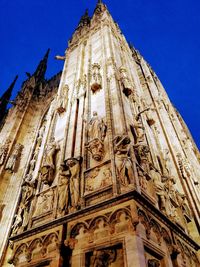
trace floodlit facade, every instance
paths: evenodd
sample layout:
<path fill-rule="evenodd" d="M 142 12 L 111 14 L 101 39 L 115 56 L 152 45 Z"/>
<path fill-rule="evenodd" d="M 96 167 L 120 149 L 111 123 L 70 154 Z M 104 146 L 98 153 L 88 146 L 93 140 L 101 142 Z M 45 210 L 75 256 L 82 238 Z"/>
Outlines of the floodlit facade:
<path fill-rule="evenodd" d="M 14 81 L 1 99 L 0 162 L 0 246 L 1 266 L 16 266 L 23 267 L 30 266 L 110 267 L 199 267 L 200 263 L 198 258 L 200 219 L 199 201 L 200 191 L 200 158 L 199 153 L 183 120 L 171 103 L 161 83 L 155 73 L 138 51 L 128 44 L 104 3 L 99 0 L 91 19 L 87 11 L 83 16 L 69 43 L 64 57 L 56 56 L 64 62 L 63 71 L 49 80 L 45 79 L 49 49 L 33 75 L 29 74 L 11 108 L 6 115 L 6 104 L 14 86 Z"/>

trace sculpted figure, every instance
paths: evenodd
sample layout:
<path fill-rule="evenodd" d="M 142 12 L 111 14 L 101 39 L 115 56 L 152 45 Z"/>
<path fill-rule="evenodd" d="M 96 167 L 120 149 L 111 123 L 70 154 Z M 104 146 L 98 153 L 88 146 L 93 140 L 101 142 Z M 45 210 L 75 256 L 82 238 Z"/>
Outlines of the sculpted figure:
<path fill-rule="evenodd" d="M 22 191 L 21 202 L 20 204 L 22 209 L 21 212 L 22 219 L 22 223 L 21 227 L 22 231 L 27 227 L 29 219 L 29 214 L 30 204 L 32 199 L 34 195 L 35 188 L 34 184 L 31 183 L 27 181 L 25 181 L 22 186 Z"/>
<path fill-rule="evenodd" d="M 46 184 L 51 185 L 54 179 L 55 165 L 55 159 L 57 152 L 60 148 L 58 143 L 55 140 L 55 138 L 53 138 L 52 142 L 48 145 L 46 151 L 43 164 L 41 168 L 41 178 L 45 185 Z"/>
<path fill-rule="evenodd" d="M 12 235 L 14 235 L 18 233 L 22 225 L 23 220 L 22 218 L 22 214 L 23 208 L 21 207 L 20 206 L 18 212 L 15 216 L 15 220 L 14 223 L 11 228 L 12 228 Z"/>
<path fill-rule="evenodd" d="M 164 168 L 163 172 L 164 176 L 169 177 L 167 176 L 171 176 L 171 174 L 172 166 L 171 161 L 169 157 L 169 151 L 167 148 L 164 152 Z"/>
<path fill-rule="evenodd" d="M 126 96 L 128 96 L 133 93 L 133 87 L 128 76 L 127 71 L 124 67 L 121 67 L 119 70 L 119 74 L 121 82 L 123 86 L 123 91 Z"/>
<path fill-rule="evenodd" d="M 59 180 L 58 187 L 58 215 L 60 216 L 65 215 L 66 211 L 67 212 L 69 204 L 69 185 L 70 181 L 69 180 L 70 174 L 69 170 L 66 170 L 66 168 L 65 164 L 62 164 L 60 168 Z"/>
<path fill-rule="evenodd" d="M 161 211 L 165 210 L 166 200 L 165 185 L 162 181 L 162 179 L 161 175 L 157 169 L 152 165 L 150 165 L 150 173 L 149 173 L 154 183 L 155 191 L 158 199 L 159 205 L 159 207 Z"/>
<path fill-rule="evenodd" d="M 0 150 L 0 166 L 3 165 L 4 162 L 8 152 L 9 146 L 10 141 L 5 141 L 7 142 L 3 145 L 1 145 Z"/>
<path fill-rule="evenodd" d="M 68 166 L 70 173 L 70 189 L 71 205 L 71 209 L 72 211 L 76 211 L 79 207 L 80 191 L 80 166 L 82 162 L 82 158 L 80 157 L 78 158 L 70 158 L 66 160 L 66 165 Z"/>
<path fill-rule="evenodd" d="M 122 136 L 116 136 L 114 140 L 113 141 L 114 143 L 115 159 L 117 171 L 118 176 L 120 181 L 123 186 L 126 186 L 130 184 L 131 182 L 131 178 L 134 177 L 131 160 L 129 156 L 129 149 L 131 141 L 129 137 L 125 135 L 120 135 Z"/>
<path fill-rule="evenodd" d="M 144 172 L 148 174 L 149 172 L 149 161 L 148 156 L 150 151 L 148 145 L 147 147 L 146 143 L 142 142 L 140 143 L 138 143 L 134 145 L 135 150 L 136 152 L 136 156 L 139 164 L 143 170 Z"/>
<path fill-rule="evenodd" d="M 22 145 L 18 143 L 16 145 L 15 143 L 14 149 L 12 153 L 7 162 L 6 167 L 5 169 L 8 170 L 10 170 L 10 172 L 14 172 L 16 167 L 17 162 L 21 154 L 22 148 L 23 150 L 23 145 Z"/>
<path fill-rule="evenodd" d="M 92 140 L 96 138 L 103 142 L 105 138 L 106 134 L 107 127 L 106 126 L 102 118 L 99 117 L 96 111 L 94 111 L 91 120 L 89 121 L 88 130 L 89 139 Z"/>
<path fill-rule="evenodd" d="M 100 65 L 96 63 L 92 65 L 92 70 L 91 85 L 91 89 L 93 93 L 95 93 L 102 88 L 102 78 L 100 72 Z"/>
<path fill-rule="evenodd" d="M 67 84 L 65 84 L 62 89 L 60 95 L 58 97 L 58 106 L 57 110 L 59 114 L 60 114 L 66 111 L 66 109 L 68 101 L 68 94 L 69 88 Z"/>
<path fill-rule="evenodd" d="M 46 126 L 45 123 L 40 129 L 38 134 L 37 141 L 38 145 L 41 146 L 42 141 Z"/>
<path fill-rule="evenodd" d="M 136 142 L 136 143 L 143 142 L 145 139 L 145 129 L 140 119 L 136 120 L 135 120 L 134 124 L 134 128 L 136 133 L 136 139 L 137 137 Z"/>

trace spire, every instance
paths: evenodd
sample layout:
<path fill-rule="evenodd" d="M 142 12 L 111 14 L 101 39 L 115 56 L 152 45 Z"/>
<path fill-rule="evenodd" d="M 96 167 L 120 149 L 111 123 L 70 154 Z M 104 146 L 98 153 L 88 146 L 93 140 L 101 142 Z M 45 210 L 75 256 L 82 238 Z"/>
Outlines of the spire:
<path fill-rule="evenodd" d="M 96 7 L 94 11 L 94 13 L 99 14 L 104 10 L 105 10 L 105 5 L 102 0 L 98 0 L 96 6 Z"/>
<path fill-rule="evenodd" d="M 10 98 L 12 94 L 13 89 L 18 78 L 18 75 L 17 75 L 14 80 L 9 87 L 4 93 L 0 99 L 0 124 L 2 123 L 3 119 L 7 112 L 7 105 L 9 102 Z"/>
<path fill-rule="evenodd" d="M 78 25 L 78 28 L 82 27 L 86 25 L 89 25 L 90 24 L 90 20 L 91 20 L 89 16 L 88 9 L 86 9 L 84 15 L 82 16 Z"/>
<path fill-rule="evenodd" d="M 48 58 L 50 50 L 51 49 L 48 49 L 44 57 L 40 62 L 34 74 L 33 73 L 33 77 L 34 75 L 37 82 L 43 80 L 44 80 L 45 72 L 46 74 L 47 64 Z"/>

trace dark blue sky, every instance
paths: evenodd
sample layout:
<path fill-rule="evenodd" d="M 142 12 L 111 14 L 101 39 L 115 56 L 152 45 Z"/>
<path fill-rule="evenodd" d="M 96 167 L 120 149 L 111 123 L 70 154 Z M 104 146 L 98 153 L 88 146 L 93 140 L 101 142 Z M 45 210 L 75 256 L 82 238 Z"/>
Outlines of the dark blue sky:
<path fill-rule="evenodd" d="M 200 147 L 200 72 L 199 64 L 200 60 L 200 15 L 199 17 L 200 4 L 200 0 L 156 0 L 152 1 L 148 0 L 104 0 L 113 17 L 118 23 L 128 41 L 131 41 L 153 68 L 163 84 L 171 100 L 180 112 L 187 124 L 198 146 Z M 47 72 L 47 79 L 62 69 L 63 62 L 54 60 L 54 55 L 64 53 L 68 40 L 71 36 L 84 10 L 88 7 L 91 15 L 95 6 L 97 0 L 36 0 L 32 1 L 18 0 L 12 1 L 4 0 L 0 0 L 0 49 L 1 53 L 0 60 L 0 96 L 11 82 L 17 73 L 19 76 L 15 89 L 15 93 L 19 89 L 22 82 L 25 78 L 25 71 L 33 73 L 38 63 L 48 48 L 51 48 L 51 52 Z"/>

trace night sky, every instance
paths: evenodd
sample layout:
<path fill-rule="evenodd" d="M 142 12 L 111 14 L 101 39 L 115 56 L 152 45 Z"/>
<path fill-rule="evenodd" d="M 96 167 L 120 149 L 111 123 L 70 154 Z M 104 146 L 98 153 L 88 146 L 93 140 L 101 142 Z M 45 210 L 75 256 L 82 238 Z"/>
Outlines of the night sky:
<path fill-rule="evenodd" d="M 200 15 L 199 17 L 200 4 L 200 0 L 156 0 L 152 1 L 148 0 L 105 0 L 109 10 L 113 17 L 118 23 L 125 36 L 151 65 L 163 84 L 172 102 L 180 112 L 188 126 L 199 148 L 200 146 L 200 69 L 199 65 L 200 61 Z M 70 38 L 80 19 L 86 8 L 88 8 L 91 16 L 97 0 L 34 0 L 30 1 L 20 0 L 0 0 L 0 49 L 1 53 L 0 60 L 0 95 L 5 91 L 17 73 L 19 78 L 16 84 L 13 97 L 20 88 L 22 81 L 26 78 L 25 71 L 33 73 L 38 63 L 48 48 L 51 49 L 47 73 L 48 79 L 63 68 L 63 62 L 54 60 L 54 56 L 57 54 L 63 55 L 67 46 L 67 42 Z"/>

